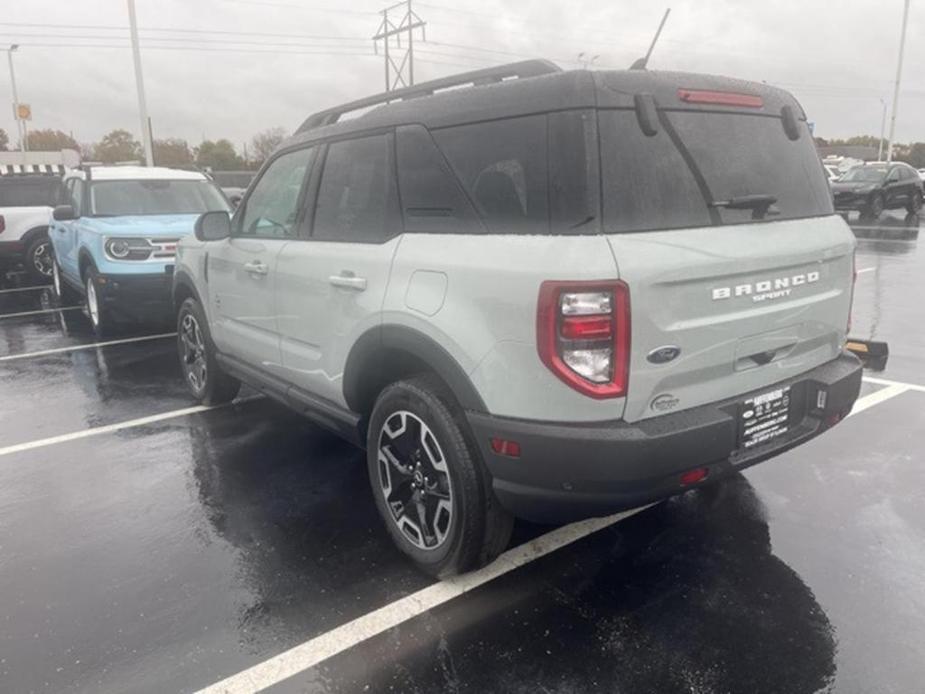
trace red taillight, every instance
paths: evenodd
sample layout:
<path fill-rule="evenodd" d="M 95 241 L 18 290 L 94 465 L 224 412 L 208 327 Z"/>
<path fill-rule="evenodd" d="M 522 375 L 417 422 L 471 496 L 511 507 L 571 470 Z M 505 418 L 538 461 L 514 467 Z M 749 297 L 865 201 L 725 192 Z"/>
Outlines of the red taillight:
<path fill-rule="evenodd" d="M 755 95 L 727 92 L 704 90 L 682 89 L 677 90 L 678 99 L 686 103 L 711 104 L 752 108 L 763 108 L 763 101 L 762 97 Z"/>
<path fill-rule="evenodd" d="M 561 380 L 574 389 L 590 397 L 601 399 L 625 396 L 627 391 L 630 347 L 630 309 L 629 290 L 625 282 L 612 281 L 543 281 L 539 291 L 537 318 L 537 346 L 541 361 Z"/>
<path fill-rule="evenodd" d="M 0 233 L 2 233 L 5 229 L 5 220 L 4 216 L 0 215 Z"/>
<path fill-rule="evenodd" d="M 685 472 L 680 475 L 680 484 L 683 486 L 688 486 L 702 481 L 707 478 L 709 472 L 709 468 L 698 468 Z"/>

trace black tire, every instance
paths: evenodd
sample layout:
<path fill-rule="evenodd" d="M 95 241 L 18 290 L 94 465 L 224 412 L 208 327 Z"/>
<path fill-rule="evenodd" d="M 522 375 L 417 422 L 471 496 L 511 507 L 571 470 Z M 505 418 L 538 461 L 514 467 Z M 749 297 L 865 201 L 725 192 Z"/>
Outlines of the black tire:
<path fill-rule="evenodd" d="M 910 201 L 907 206 L 907 212 L 912 215 L 918 214 L 922 208 L 923 202 L 923 197 L 921 192 L 915 191 Z"/>
<path fill-rule="evenodd" d="M 98 292 L 99 282 L 99 274 L 91 264 L 83 274 L 84 292 L 84 312 L 90 322 L 94 332 L 98 338 L 108 338 L 116 333 L 118 326 L 111 311 L 100 300 Z"/>
<path fill-rule="evenodd" d="M 44 233 L 37 236 L 28 244 L 24 258 L 25 269 L 30 280 L 39 284 L 47 284 L 52 278 L 54 255 L 50 240 Z"/>
<path fill-rule="evenodd" d="M 71 306 L 77 304 L 79 300 L 79 295 L 61 276 L 60 266 L 58 264 L 56 259 L 53 263 L 52 284 L 51 293 L 54 300 L 59 306 Z"/>
<path fill-rule="evenodd" d="M 437 379 L 427 374 L 390 384 L 379 395 L 371 415 L 367 438 L 368 470 L 376 505 L 394 542 L 422 571 L 437 577 L 445 577 L 481 567 L 496 558 L 508 545 L 513 527 L 513 517 L 500 506 L 492 491 L 490 476 L 465 422 L 463 412 L 447 388 Z M 428 514 L 427 504 L 435 505 L 442 502 L 449 505 L 450 515 L 446 521 L 446 506 Z M 427 517 L 433 520 L 424 532 L 415 532 L 412 527 L 428 526 Z M 416 521 L 408 513 L 413 502 Z M 443 470 L 433 466 L 438 459 Z M 419 514 L 424 507 L 424 523 Z M 384 462 L 380 464 L 380 445 Z M 400 499 L 408 498 L 407 507 Z"/>
<path fill-rule="evenodd" d="M 204 405 L 215 405 L 229 402 L 237 396 L 241 386 L 239 381 L 222 370 L 215 357 L 216 351 L 203 310 L 195 299 L 189 298 L 183 302 L 177 315 L 177 340 L 180 365 L 184 381 L 193 396 Z"/>
<path fill-rule="evenodd" d="M 865 211 L 866 215 L 870 220 L 875 221 L 879 219 L 883 212 L 885 205 L 883 196 L 879 194 L 875 194 L 870 200 Z"/>

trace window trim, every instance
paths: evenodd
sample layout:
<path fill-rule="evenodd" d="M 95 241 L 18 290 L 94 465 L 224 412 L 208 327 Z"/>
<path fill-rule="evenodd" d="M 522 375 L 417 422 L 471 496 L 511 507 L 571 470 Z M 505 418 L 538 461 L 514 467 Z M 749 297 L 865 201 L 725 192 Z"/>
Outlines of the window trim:
<path fill-rule="evenodd" d="M 319 158 L 317 143 L 299 143 L 275 153 L 266 160 L 248 187 L 240 203 L 233 213 L 231 221 L 231 232 L 229 238 L 253 239 L 291 241 L 302 240 L 301 234 L 305 213 L 305 202 L 307 190 L 307 184 L 317 166 Z M 310 157 L 308 165 L 300 187 L 300 191 L 296 201 L 297 216 L 294 226 L 295 234 L 290 237 L 267 236 L 258 234 L 242 234 L 241 230 L 247 206 L 253 193 L 271 166 L 282 157 L 303 150 L 315 150 Z"/>

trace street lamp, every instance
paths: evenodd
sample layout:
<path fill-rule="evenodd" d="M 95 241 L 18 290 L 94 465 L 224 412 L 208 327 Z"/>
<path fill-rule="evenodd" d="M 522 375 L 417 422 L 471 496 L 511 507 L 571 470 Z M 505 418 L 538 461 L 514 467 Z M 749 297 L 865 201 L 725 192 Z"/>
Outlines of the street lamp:
<path fill-rule="evenodd" d="M 12 54 L 19 48 L 19 44 L 12 44 L 9 48 L 4 49 L 8 55 L 8 62 L 10 73 L 13 101 L 13 106 L 14 116 L 20 141 L 20 151 L 23 152 L 27 151 L 25 123 L 19 118 L 19 104 Z"/>
<path fill-rule="evenodd" d="M 881 123 L 880 140 L 877 161 L 883 161 L 883 153 L 887 112 L 887 103 L 884 98 L 880 97 L 879 100 L 882 106 L 882 116 Z"/>

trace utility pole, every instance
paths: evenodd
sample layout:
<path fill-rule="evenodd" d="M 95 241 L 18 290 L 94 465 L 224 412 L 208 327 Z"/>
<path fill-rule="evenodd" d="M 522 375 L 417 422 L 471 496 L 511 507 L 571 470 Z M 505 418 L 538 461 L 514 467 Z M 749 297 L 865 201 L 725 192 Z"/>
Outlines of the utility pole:
<path fill-rule="evenodd" d="M 149 168 L 154 165 L 153 158 L 153 149 L 144 88 L 140 50 L 134 0 L 127 0 L 132 48 L 140 115 L 141 134 L 145 155 L 146 164 Z"/>
<path fill-rule="evenodd" d="M 413 9 L 411 0 L 405 0 L 381 10 L 382 20 L 373 38 L 375 51 L 378 56 L 378 42 L 382 39 L 385 68 L 385 91 L 391 91 L 398 87 L 412 86 L 414 82 L 414 29 L 421 29 L 421 38 L 426 41 L 426 24 Z M 402 34 L 407 34 L 407 44 L 402 48 Z M 403 11 L 399 20 L 394 19 L 399 11 Z M 393 36 L 395 42 L 395 46 L 390 46 Z"/>
<path fill-rule="evenodd" d="M 887 162 L 892 161 L 893 148 L 899 96 L 902 72 L 904 51 L 905 42 L 910 0 L 905 0 L 904 7 L 898 61 L 893 100 L 888 144 L 887 149 Z"/>
<path fill-rule="evenodd" d="M 883 154 L 885 135 L 885 129 L 887 113 L 887 103 L 884 98 L 880 97 L 879 99 L 882 106 L 882 113 L 880 134 L 880 138 L 877 161 L 883 161 Z"/>
<path fill-rule="evenodd" d="M 6 51 L 8 55 L 8 60 L 10 75 L 13 100 L 13 107 L 14 117 L 20 142 L 20 151 L 24 153 L 27 149 L 27 137 L 25 133 L 25 122 L 20 118 L 19 109 L 19 102 L 12 55 L 19 48 L 19 44 L 12 44 Z"/>

